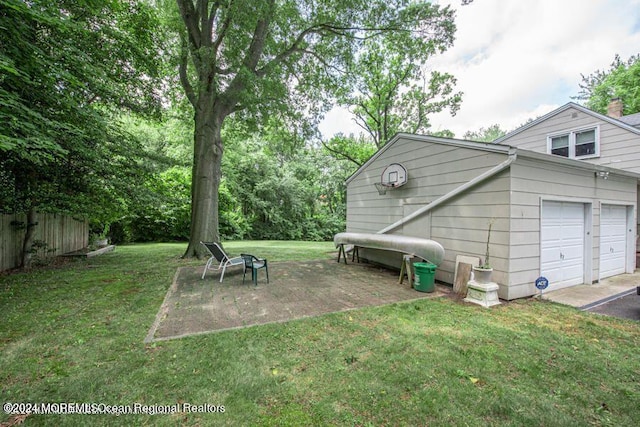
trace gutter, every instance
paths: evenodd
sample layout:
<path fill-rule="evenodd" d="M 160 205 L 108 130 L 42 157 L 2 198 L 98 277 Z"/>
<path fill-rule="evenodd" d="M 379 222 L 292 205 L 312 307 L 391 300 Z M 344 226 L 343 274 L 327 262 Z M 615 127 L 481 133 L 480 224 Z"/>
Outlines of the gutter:
<path fill-rule="evenodd" d="M 508 155 L 508 159 L 470 181 L 460 186 L 430 203 L 407 216 L 388 226 L 377 232 L 376 234 L 384 234 L 425 213 L 441 205 L 472 187 L 490 178 L 508 168 L 517 159 L 516 149 L 510 149 Z"/>

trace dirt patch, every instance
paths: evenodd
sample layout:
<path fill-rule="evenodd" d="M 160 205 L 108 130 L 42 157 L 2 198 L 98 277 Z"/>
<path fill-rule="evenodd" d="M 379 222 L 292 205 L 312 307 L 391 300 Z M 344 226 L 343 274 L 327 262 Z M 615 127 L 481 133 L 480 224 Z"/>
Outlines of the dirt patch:
<path fill-rule="evenodd" d="M 416 299 L 439 297 L 450 293 L 451 287 L 437 285 L 434 293 L 422 293 L 411 288 L 405 278 L 403 284 L 398 284 L 399 272 L 367 264 L 340 264 L 333 260 L 269 263 L 270 284 L 266 283 L 264 270 L 259 271 L 258 286 L 254 286 L 249 275 L 243 285 L 241 267 L 230 268 L 225 274 L 224 283 L 219 283 L 219 273 L 207 273 L 205 280 L 201 279 L 203 268 L 182 267 L 178 270 L 152 327 L 144 342 L 163 340 L 198 334 L 276 322 L 281 322 L 329 313 Z"/>

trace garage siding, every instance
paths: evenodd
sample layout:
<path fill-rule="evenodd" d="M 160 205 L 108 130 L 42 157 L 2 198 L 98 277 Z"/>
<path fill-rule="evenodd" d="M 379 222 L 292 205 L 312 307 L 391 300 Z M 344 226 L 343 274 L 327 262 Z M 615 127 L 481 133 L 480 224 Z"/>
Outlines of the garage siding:
<path fill-rule="evenodd" d="M 347 231 L 354 232 L 374 233 L 403 218 L 406 210 L 404 205 L 423 206 L 480 175 L 506 159 L 507 155 L 422 141 L 400 139 L 394 143 L 392 148 L 384 152 L 349 182 L 347 188 Z M 385 195 L 379 195 L 374 185 L 380 178 L 382 171 L 391 163 L 401 163 L 408 170 L 408 183 L 400 188 L 387 191 Z M 399 234 L 403 231 L 395 229 L 393 233 Z"/>
<path fill-rule="evenodd" d="M 533 281 L 541 274 L 541 201 L 548 200 L 581 203 L 585 208 L 585 259 L 585 281 L 598 280 L 600 263 L 600 209 L 602 204 L 637 205 L 637 179 L 611 173 L 608 179 L 597 178 L 591 166 L 585 168 L 576 161 L 549 161 L 534 153 L 518 150 L 516 160 L 510 167 L 478 184 L 439 206 L 389 232 L 433 239 L 445 247 L 445 259 L 437 270 L 436 280 L 452 284 L 456 255 L 467 255 L 484 259 L 489 221 L 493 220 L 491 239 L 491 263 L 494 269 L 493 279 L 500 285 L 499 298 L 510 300 L 537 294 Z M 507 160 L 507 149 L 490 144 L 475 144 L 452 140 L 451 145 L 444 141 L 402 134 L 376 155 L 347 182 L 347 232 L 376 233 Z M 391 163 L 401 163 L 406 167 L 409 179 L 406 185 L 380 196 L 373 183 L 379 182 L 382 171 Z M 402 255 L 383 251 L 360 250 L 361 257 L 399 268 Z"/>
<path fill-rule="evenodd" d="M 507 159 L 507 154 L 425 141 L 399 139 L 347 184 L 347 232 L 375 233 L 484 173 Z M 445 247 L 445 259 L 436 272 L 436 280 L 452 284 L 456 254 L 463 254 L 484 257 L 488 225 L 490 218 L 497 218 L 492 231 L 492 254 L 496 270 L 507 271 L 508 258 L 509 173 L 508 169 L 485 183 L 482 183 L 438 208 L 392 230 L 390 234 L 403 234 L 436 240 Z M 385 195 L 379 195 L 373 183 L 380 181 L 380 176 L 385 167 L 391 163 L 401 163 L 407 170 L 409 179 L 407 184 L 395 190 L 388 190 Z M 360 249 L 360 255 L 373 261 L 398 267 L 402 259 L 398 254 Z M 497 276 L 506 278 L 505 274 L 496 272 Z"/>
<path fill-rule="evenodd" d="M 561 200 L 571 202 L 590 203 L 592 215 L 592 245 L 590 249 L 593 281 L 599 277 L 600 231 L 600 202 L 610 200 L 635 206 L 637 184 L 635 179 L 616 176 L 610 176 L 607 180 L 596 178 L 593 172 L 524 158 L 520 157 L 511 167 L 512 181 L 510 240 L 511 248 L 511 262 L 509 268 L 508 295 L 500 297 L 514 299 L 535 294 L 534 280 L 540 275 L 540 204 L 542 199 Z"/>
<path fill-rule="evenodd" d="M 494 269 L 493 280 L 499 283 L 506 283 L 509 261 L 509 197 L 510 173 L 507 169 L 455 198 L 445 205 L 434 210 L 431 215 L 431 238 L 442 244 L 445 249 L 445 258 L 440 268 L 439 278 L 446 283 L 454 283 L 455 260 L 457 255 L 464 255 L 478 257 L 484 260 L 486 251 L 489 222 L 493 222 L 491 234 L 490 249 L 491 258 L 490 263 Z"/>

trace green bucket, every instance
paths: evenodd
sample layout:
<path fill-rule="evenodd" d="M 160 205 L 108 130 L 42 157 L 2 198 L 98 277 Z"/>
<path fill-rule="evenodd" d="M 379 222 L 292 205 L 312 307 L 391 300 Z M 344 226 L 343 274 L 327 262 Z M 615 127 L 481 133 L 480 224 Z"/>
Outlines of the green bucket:
<path fill-rule="evenodd" d="M 436 265 L 429 263 L 415 263 L 414 266 L 415 272 L 414 285 L 414 289 L 421 292 L 434 292 L 435 288 L 435 277 Z"/>

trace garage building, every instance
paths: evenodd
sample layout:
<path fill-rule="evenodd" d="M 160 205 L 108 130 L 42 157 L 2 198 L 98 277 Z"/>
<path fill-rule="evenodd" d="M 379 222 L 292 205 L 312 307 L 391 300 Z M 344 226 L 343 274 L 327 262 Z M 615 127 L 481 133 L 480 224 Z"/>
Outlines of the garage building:
<path fill-rule="evenodd" d="M 433 239 L 443 245 L 446 252 L 445 259 L 436 272 L 436 280 L 453 284 L 456 258 L 460 254 L 484 259 L 490 223 L 491 231 L 489 247 L 494 280 L 499 286 L 499 297 L 508 300 L 537 294 L 534 283 L 537 277 L 546 276 L 550 283 L 548 291 L 584 283 L 589 284 L 614 275 L 633 272 L 635 268 L 638 187 L 639 173 L 559 155 L 502 144 L 484 143 L 409 134 L 398 134 L 371 158 L 347 180 L 347 232 L 396 234 Z M 362 248 L 360 256 L 376 262 L 399 268 L 402 261 L 399 254 Z M 406 171 L 406 184 L 393 187 L 398 171 Z M 559 147 L 565 140 L 560 138 L 554 144 Z M 544 142 L 546 151 L 549 140 L 545 133 Z M 575 134 L 572 151 L 576 152 Z M 577 137 L 582 141 L 590 135 Z M 536 132 L 534 126 L 527 129 Z"/>

